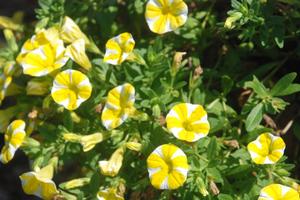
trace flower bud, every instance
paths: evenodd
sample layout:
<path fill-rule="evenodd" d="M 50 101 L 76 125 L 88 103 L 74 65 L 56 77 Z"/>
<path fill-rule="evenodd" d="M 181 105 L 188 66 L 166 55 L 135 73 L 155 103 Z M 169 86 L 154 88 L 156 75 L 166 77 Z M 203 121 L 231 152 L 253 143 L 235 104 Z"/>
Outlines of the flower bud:
<path fill-rule="evenodd" d="M 235 27 L 234 23 L 239 20 L 242 16 L 242 13 L 238 12 L 236 12 L 232 13 L 229 17 L 228 16 L 225 22 L 224 27 L 228 29 L 233 29 Z"/>
<path fill-rule="evenodd" d="M 32 78 L 27 84 L 26 91 L 27 95 L 34 95 L 39 96 L 44 95 L 48 93 L 49 93 L 49 89 L 51 85 L 51 83 L 48 79 L 42 78 Z"/>
<path fill-rule="evenodd" d="M 125 150 L 123 147 L 120 147 L 113 153 L 111 157 L 108 161 L 104 160 L 103 161 L 99 161 L 99 166 L 102 174 L 104 175 L 113 177 L 117 175 L 122 165 L 123 159 L 124 154 Z"/>
<path fill-rule="evenodd" d="M 80 140 L 80 144 L 82 145 L 83 149 L 84 153 L 85 152 L 89 151 L 95 147 L 95 145 L 103 141 L 104 138 L 102 133 L 94 133 L 94 134 L 83 136 L 82 136 Z"/>
<path fill-rule="evenodd" d="M 9 29 L 19 31 L 23 28 L 22 27 L 21 25 L 14 22 L 11 18 L 3 16 L 0 16 L 0 28 L 3 29 Z"/>
<path fill-rule="evenodd" d="M 89 183 L 91 179 L 89 178 L 77 178 L 79 179 L 74 179 L 61 184 L 60 186 L 65 189 L 67 190 L 79 187 L 81 187 L 88 184 Z"/>
<path fill-rule="evenodd" d="M 176 76 L 175 75 L 178 71 L 181 65 L 182 60 L 183 56 L 187 53 L 185 52 L 175 52 L 175 54 L 173 58 L 173 61 L 171 70 L 172 72 L 172 76 Z"/>
<path fill-rule="evenodd" d="M 126 145 L 127 148 L 131 150 L 139 152 L 140 151 L 142 146 L 141 143 L 135 142 L 127 142 Z"/>
<path fill-rule="evenodd" d="M 204 183 L 202 179 L 200 178 L 197 179 L 197 180 L 199 188 L 199 192 L 205 197 L 205 196 L 209 195 L 209 192 L 208 192 Z"/>

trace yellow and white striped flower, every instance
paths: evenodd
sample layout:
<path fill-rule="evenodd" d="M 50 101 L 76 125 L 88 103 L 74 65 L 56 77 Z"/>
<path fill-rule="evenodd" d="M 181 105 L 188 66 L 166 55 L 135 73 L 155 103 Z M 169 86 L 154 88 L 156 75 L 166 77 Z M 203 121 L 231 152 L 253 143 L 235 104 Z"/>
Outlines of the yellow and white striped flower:
<path fill-rule="evenodd" d="M 60 37 L 64 42 L 68 43 L 72 43 L 77 40 L 82 38 L 87 46 L 89 44 L 89 40 L 85 34 L 83 33 L 79 27 L 70 17 L 66 16 L 64 17 L 63 23 L 60 29 Z"/>
<path fill-rule="evenodd" d="M 12 81 L 12 76 L 14 69 L 14 62 L 7 62 L 4 66 L 2 73 L 0 75 L 0 106 L 6 95 L 7 90 Z"/>
<path fill-rule="evenodd" d="M 133 50 L 135 45 L 135 42 L 131 34 L 126 32 L 119 35 L 108 40 L 106 44 L 106 52 L 104 58 L 104 62 L 114 65 L 117 65 L 122 63 L 130 54 Z"/>
<path fill-rule="evenodd" d="M 117 195 L 117 190 L 114 188 L 110 188 L 108 189 L 102 190 L 97 193 L 97 199 L 100 200 L 124 200 L 124 198 L 118 194 Z"/>
<path fill-rule="evenodd" d="M 26 135 L 25 130 L 25 122 L 22 120 L 15 120 L 9 125 L 4 136 L 5 144 L 3 148 L 2 149 L 0 157 L 0 161 L 5 164 L 9 162 L 13 157 L 16 151 L 21 145 L 23 142 Z"/>
<path fill-rule="evenodd" d="M 87 55 L 86 56 L 85 47 L 85 43 L 83 39 L 78 39 L 68 46 L 67 46 L 65 55 L 72 59 L 75 62 L 87 70 L 88 70 L 91 68 L 91 64 L 89 59 Z"/>
<path fill-rule="evenodd" d="M 273 164 L 275 163 L 283 156 L 285 148 L 285 144 L 282 138 L 274 135 L 270 133 L 262 133 L 256 140 L 249 143 L 247 147 L 248 151 L 249 152 L 254 163 L 259 164 Z"/>
<path fill-rule="evenodd" d="M 49 165 L 40 170 L 36 172 L 37 171 L 33 171 L 22 174 L 20 177 L 22 184 L 23 191 L 27 194 L 32 195 L 34 195 L 46 200 L 52 200 L 59 192 L 56 187 L 55 183 L 52 181 L 53 173 L 53 166 Z"/>
<path fill-rule="evenodd" d="M 109 91 L 106 103 L 102 113 L 101 119 L 103 124 L 108 130 L 113 129 L 119 126 L 134 112 L 135 108 L 134 109 L 135 95 L 135 91 L 134 87 L 130 84 L 129 83 L 125 83 L 125 84 L 118 86 L 113 89 Z"/>
<path fill-rule="evenodd" d="M 146 6 L 146 10 L 145 15 L 147 23 L 151 31 L 155 33 L 162 34 L 172 31 L 183 25 L 184 25 L 187 20 L 188 11 L 188 7 L 187 6 L 183 0 L 149 0 Z"/>
<path fill-rule="evenodd" d="M 299 193 L 295 190 L 292 188 L 279 184 L 272 184 L 263 188 L 260 193 L 258 200 L 299 200 Z"/>
<path fill-rule="evenodd" d="M 80 105 L 82 103 L 88 99 L 91 96 L 92 88 L 91 84 L 87 76 L 80 72 L 76 70 L 72 70 L 70 69 L 59 73 L 55 78 L 51 92 L 51 94 L 55 102 L 69 110 L 73 110 L 77 109 Z"/>
<path fill-rule="evenodd" d="M 49 29 L 40 31 L 30 39 L 27 40 L 24 44 L 19 55 L 18 54 L 17 60 L 22 67 L 24 73 L 33 76 L 43 76 L 48 74 L 64 66 L 68 59 L 65 55 L 65 48 L 63 42 L 59 37 L 58 30 L 55 28 L 51 28 Z"/>
<path fill-rule="evenodd" d="M 151 153 L 147 159 L 147 165 L 150 179 L 151 183 L 155 188 L 160 189 L 176 189 L 183 185 L 186 180 L 187 176 L 188 168 L 187 158 L 185 154 L 181 149 L 176 146 L 172 144 L 165 144 L 158 147 Z"/>
<path fill-rule="evenodd" d="M 169 112 L 166 117 L 166 121 L 168 130 L 177 138 L 189 142 L 194 142 L 204 137 L 208 134 L 210 127 L 209 123 L 207 119 L 207 113 L 201 105 L 186 103 L 181 103 L 174 106 Z"/>

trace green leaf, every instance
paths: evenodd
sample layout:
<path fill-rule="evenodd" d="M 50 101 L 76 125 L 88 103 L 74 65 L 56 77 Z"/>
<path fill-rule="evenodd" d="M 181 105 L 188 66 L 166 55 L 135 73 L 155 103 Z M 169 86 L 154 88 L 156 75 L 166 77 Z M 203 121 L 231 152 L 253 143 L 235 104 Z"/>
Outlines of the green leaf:
<path fill-rule="evenodd" d="M 226 95 L 230 92 L 232 88 L 234 83 L 233 82 L 231 78 L 229 76 L 225 75 L 226 76 L 222 76 L 221 82 L 222 90 L 224 94 L 225 95 Z"/>
<path fill-rule="evenodd" d="M 208 146 L 207 153 L 208 160 L 216 159 L 215 158 L 215 157 L 217 150 L 217 141 L 216 137 L 212 137 L 210 140 L 210 142 Z"/>
<path fill-rule="evenodd" d="M 233 200 L 233 199 L 230 195 L 226 194 L 219 194 L 218 196 L 218 200 Z"/>
<path fill-rule="evenodd" d="M 252 81 L 245 82 L 244 87 L 253 89 L 253 90 L 256 94 L 262 98 L 264 98 L 268 96 L 269 96 L 268 92 L 264 85 L 254 76 Z"/>
<path fill-rule="evenodd" d="M 291 83 L 293 82 L 297 75 L 297 73 L 293 72 L 294 73 L 290 73 L 281 78 L 274 86 L 271 90 L 270 94 L 273 96 L 277 96 L 279 94 L 287 88 L 288 88 Z"/>
<path fill-rule="evenodd" d="M 246 130 L 249 132 L 255 129 L 260 123 L 262 119 L 263 115 L 263 105 L 264 104 L 260 103 L 258 104 L 252 109 L 247 118 L 245 123 L 246 125 Z"/>
<path fill-rule="evenodd" d="M 300 84 L 290 84 L 288 87 L 276 94 L 276 96 L 285 96 L 295 93 L 300 92 Z"/>

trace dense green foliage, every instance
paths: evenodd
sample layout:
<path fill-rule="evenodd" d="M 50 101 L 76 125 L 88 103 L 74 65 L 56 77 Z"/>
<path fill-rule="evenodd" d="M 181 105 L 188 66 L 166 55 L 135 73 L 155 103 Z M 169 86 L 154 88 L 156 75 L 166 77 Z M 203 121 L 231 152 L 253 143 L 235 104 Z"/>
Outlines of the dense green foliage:
<path fill-rule="evenodd" d="M 257 198 L 262 187 L 274 182 L 285 184 L 291 186 L 298 182 L 296 177 L 291 175 L 298 160 L 284 156 L 276 165 L 256 165 L 252 161 L 246 147 L 248 143 L 254 140 L 260 133 L 271 132 L 281 135 L 285 135 L 290 127 L 278 126 L 277 120 L 290 104 L 299 104 L 300 85 L 297 76 L 300 52 L 300 4 L 298 0 L 231 0 L 231 4 L 226 1 L 208 0 L 185 0 L 189 7 L 189 17 L 187 23 L 175 31 L 160 36 L 149 31 L 144 15 L 146 0 L 39 0 L 39 6 L 36 10 L 37 23 L 23 23 L 12 37 L 6 34 L 7 45 L 0 49 L 0 59 L 2 63 L 15 60 L 23 43 L 38 29 L 47 28 L 62 22 L 65 15 L 71 17 L 102 52 L 98 54 L 88 53 L 93 67 L 87 74 L 93 86 L 92 97 L 73 112 L 65 110 L 53 101 L 49 92 L 43 96 L 26 95 L 26 85 L 29 80 L 34 79 L 42 81 L 46 78 L 35 78 L 22 74 L 20 66 L 14 71 L 13 91 L 2 104 L 0 116 L 2 132 L 13 118 L 24 118 L 34 131 L 22 149 L 33 162 L 32 166 L 45 166 L 52 157 L 58 157 L 58 165 L 54 180 L 67 199 L 72 196 L 78 199 L 94 199 L 100 187 L 126 187 L 125 199 L 169 199 L 196 200 L 205 199 L 228 200 L 253 200 Z M 111 131 L 112 136 L 96 146 L 90 152 L 83 152 L 80 144 L 65 142 L 62 135 L 69 132 L 84 135 L 99 132 L 104 133 L 108 132 L 101 123 L 99 109 L 105 102 L 108 91 L 125 82 L 132 84 L 137 92 L 135 106 L 140 113 L 118 128 Z M 149 181 L 146 159 L 158 145 L 172 142 L 180 147 L 187 155 L 190 168 L 187 181 L 180 189 L 172 191 L 160 191 L 153 188 Z M 208 136 L 192 144 L 177 140 L 165 129 L 164 117 L 174 105 L 181 102 L 188 102 L 203 105 L 208 113 L 208 117 L 211 127 Z M 110 38 L 123 32 L 131 32 L 136 42 L 134 59 L 114 67 L 102 61 L 106 41 Z M 101 175 L 98 164 L 99 160 L 108 159 L 117 148 L 132 139 L 141 143 L 142 147 L 140 152 L 126 151 L 121 169 L 117 177 L 112 178 Z M 79 188 L 66 189 L 63 182 L 82 177 L 90 178 L 87 184 Z M 290 117 L 299 148 L 299 112 L 295 115 Z M 78 68 L 77 64 L 70 60 L 62 69 Z M 181 61 L 174 59 L 175 52 L 186 52 Z M 27 116 L 34 110 L 39 114 L 33 119 Z"/>

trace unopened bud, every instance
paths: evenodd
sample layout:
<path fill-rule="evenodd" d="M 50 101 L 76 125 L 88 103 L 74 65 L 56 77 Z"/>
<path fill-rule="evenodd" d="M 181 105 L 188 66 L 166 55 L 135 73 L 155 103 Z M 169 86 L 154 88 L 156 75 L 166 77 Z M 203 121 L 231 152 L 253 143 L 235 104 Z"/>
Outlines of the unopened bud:
<path fill-rule="evenodd" d="M 141 143 L 135 142 L 127 142 L 126 145 L 127 148 L 131 150 L 139 152 L 140 151 L 142 146 Z"/>

